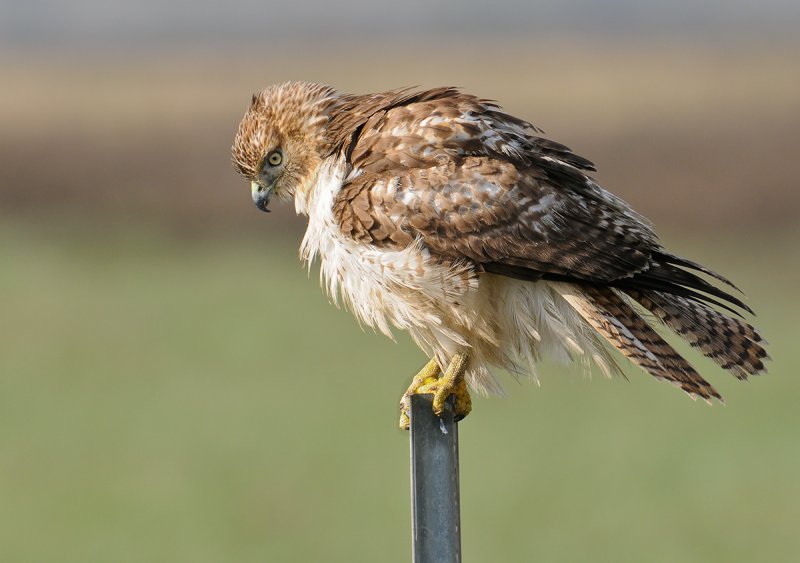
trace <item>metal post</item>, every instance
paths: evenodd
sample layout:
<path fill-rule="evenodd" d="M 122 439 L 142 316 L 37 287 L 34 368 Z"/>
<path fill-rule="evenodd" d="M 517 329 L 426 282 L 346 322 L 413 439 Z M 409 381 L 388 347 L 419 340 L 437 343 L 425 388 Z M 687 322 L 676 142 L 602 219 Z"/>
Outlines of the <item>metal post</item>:
<path fill-rule="evenodd" d="M 447 404 L 447 408 L 441 417 L 436 416 L 432 409 L 432 395 L 411 395 L 410 422 L 410 437 L 411 455 L 413 563 L 461 563 L 459 480 L 457 424 L 454 420 L 451 400 Z"/>

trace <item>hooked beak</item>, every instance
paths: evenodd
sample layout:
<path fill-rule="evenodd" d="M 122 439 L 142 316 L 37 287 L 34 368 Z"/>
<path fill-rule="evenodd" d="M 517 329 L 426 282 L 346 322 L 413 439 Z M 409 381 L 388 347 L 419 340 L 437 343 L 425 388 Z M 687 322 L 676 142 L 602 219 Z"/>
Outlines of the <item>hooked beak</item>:
<path fill-rule="evenodd" d="M 252 199 L 257 208 L 265 212 L 271 211 L 267 207 L 267 206 L 272 196 L 274 188 L 273 186 L 265 187 L 254 181 L 251 184 L 251 191 Z"/>

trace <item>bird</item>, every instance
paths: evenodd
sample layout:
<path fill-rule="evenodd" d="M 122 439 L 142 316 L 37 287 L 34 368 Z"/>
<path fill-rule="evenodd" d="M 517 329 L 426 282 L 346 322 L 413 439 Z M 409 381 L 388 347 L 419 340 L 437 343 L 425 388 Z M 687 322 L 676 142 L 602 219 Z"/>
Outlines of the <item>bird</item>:
<path fill-rule="evenodd" d="M 319 261 L 320 279 L 335 304 L 345 304 L 363 324 L 392 337 L 394 329 L 407 331 L 428 359 L 400 400 L 400 428 L 408 428 L 411 395 L 433 394 L 433 411 L 439 416 L 449 407 L 459 421 L 473 409 L 470 391 L 489 394 L 503 391 L 493 368 L 538 380 L 537 366 L 543 358 L 595 367 L 608 376 L 621 372 L 616 351 L 654 377 L 677 386 L 694 399 L 723 402 L 720 394 L 661 334 L 665 326 L 740 380 L 766 372 L 766 340 L 744 317 L 753 313 L 732 281 L 700 264 L 672 253 L 663 246 L 650 222 L 594 180 L 595 164 L 553 140 L 532 123 L 504 112 L 497 102 L 470 95 L 455 87 L 403 88 L 362 95 L 342 93 L 329 85 L 286 81 L 253 94 L 232 144 L 232 164 L 249 183 L 255 207 L 266 212 L 272 198 L 291 202 L 309 220 L 299 253 L 307 265 Z"/>

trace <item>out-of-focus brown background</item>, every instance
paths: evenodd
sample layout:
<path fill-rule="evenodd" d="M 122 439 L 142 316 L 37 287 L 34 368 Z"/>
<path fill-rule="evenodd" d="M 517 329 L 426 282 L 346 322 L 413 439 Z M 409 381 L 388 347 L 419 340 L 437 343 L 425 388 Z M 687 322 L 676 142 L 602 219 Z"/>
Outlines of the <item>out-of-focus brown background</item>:
<path fill-rule="evenodd" d="M 35 214 L 52 211 L 125 218 L 146 217 L 173 225 L 189 225 L 202 230 L 247 226 L 260 231 L 284 220 L 283 213 L 268 222 L 242 203 L 243 183 L 230 173 L 228 146 L 251 93 L 271 83 L 294 79 L 323 82 L 349 92 L 366 92 L 408 85 L 458 85 L 471 92 L 500 101 L 509 112 L 526 117 L 598 164 L 600 179 L 666 229 L 685 228 L 701 231 L 763 226 L 773 230 L 795 222 L 799 200 L 793 154 L 800 140 L 800 66 L 796 49 L 786 45 L 678 45 L 644 42 L 640 45 L 588 44 L 555 37 L 548 40 L 492 38 L 476 42 L 456 37 L 440 44 L 396 41 L 366 46 L 341 38 L 334 47 L 248 46 L 211 49 L 202 45 L 179 51 L 151 51 L 125 55 L 41 53 L 0 59 L 5 84 L 0 97 L 2 209 Z"/>
<path fill-rule="evenodd" d="M 800 554 L 795 525 L 800 514 L 796 337 L 800 275 L 797 177 L 800 140 L 800 45 L 793 36 L 800 22 L 796 3 L 773 0 L 752 8 L 720 1 L 703 4 L 500 2 L 368 4 L 359 0 L 291 5 L 243 0 L 226 4 L 75 2 L 68 7 L 49 0 L 31 4 L 0 3 L 0 473 L 0 559 L 7 561 L 403 561 L 409 559 L 406 437 L 394 429 L 397 398 L 424 358 L 402 335 L 397 344 L 359 329 L 348 314 L 334 309 L 294 257 L 304 224 L 287 205 L 266 216 L 252 208 L 248 186 L 230 167 L 229 144 L 252 93 L 271 83 L 296 79 L 329 83 L 346 92 L 365 92 L 410 85 L 453 85 L 494 100 L 597 163 L 599 181 L 653 220 L 669 248 L 724 272 L 742 285 L 772 346 L 772 373 L 749 384 L 739 383 L 687 349 L 687 354 L 729 399 L 727 407 L 708 409 L 630 368 L 630 382 L 588 380 L 577 371 L 546 364 L 541 388 L 508 379 L 509 397 L 476 400 L 476 411 L 462 425 L 464 552 L 472 560 L 716 561 L 795 560 Z"/>

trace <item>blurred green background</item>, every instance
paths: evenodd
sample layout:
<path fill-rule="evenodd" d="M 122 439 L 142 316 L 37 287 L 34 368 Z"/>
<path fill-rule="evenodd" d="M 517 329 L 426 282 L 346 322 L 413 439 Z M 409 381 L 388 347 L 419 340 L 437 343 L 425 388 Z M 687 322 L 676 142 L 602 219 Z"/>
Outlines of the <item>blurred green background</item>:
<path fill-rule="evenodd" d="M 401 334 L 397 343 L 358 328 L 348 312 L 335 309 L 295 256 L 304 225 L 286 205 L 267 216 L 252 208 L 247 185 L 229 167 L 229 144 L 251 93 L 271 83 L 296 78 L 331 83 L 343 91 L 366 92 L 407 85 L 457 84 L 478 95 L 493 98 L 598 164 L 598 180 L 654 220 L 668 248 L 727 274 L 745 290 L 774 357 L 769 374 L 744 384 L 682 346 L 728 401 L 711 409 L 631 368 L 628 381 L 593 378 L 559 366 L 543 365 L 541 387 L 505 376 L 507 397 L 476 400 L 474 413 L 461 424 L 463 550 L 467 561 L 794 561 L 800 558 L 800 422 L 797 338 L 800 239 L 797 149 L 800 144 L 800 67 L 791 33 L 800 21 L 795 4 L 772 0 L 757 10 L 687 3 L 633 10 L 621 0 L 600 9 L 543 2 L 428 6 L 414 1 L 379 7 L 355 0 L 307 8 L 246 1 L 189 8 L 180 2 L 127 4 L 81 0 L 68 11 L 52 0 L 29 7 L 0 3 L 0 265 L 0 562 L 408 561 L 410 557 L 408 435 L 396 429 L 398 398 L 425 357 Z"/>

